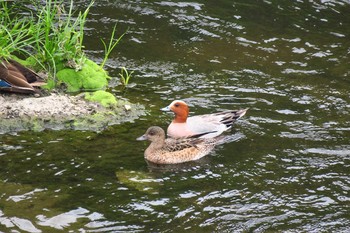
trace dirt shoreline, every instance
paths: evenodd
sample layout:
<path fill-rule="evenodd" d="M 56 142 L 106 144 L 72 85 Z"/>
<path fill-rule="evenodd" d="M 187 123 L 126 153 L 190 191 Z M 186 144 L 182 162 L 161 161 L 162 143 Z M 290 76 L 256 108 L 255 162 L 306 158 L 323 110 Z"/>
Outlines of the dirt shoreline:
<path fill-rule="evenodd" d="M 65 94 L 59 94 L 53 93 L 47 96 L 41 97 L 0 93 L 0 134 L 19 131 L 28 130 L 40 131 L 46 129 L 50 129 L 59 130 L 63 129 L 86 130 L 90 130 L 99 131 L 110 125 L 128 121 L 132 121 L 145 113 L 143 106 L 132 104 L 125 100 L 119 99 L 117 105 L 112 108 L 106 108 L 97 103 L 84 100 L 83 94 L 76 96 L 72 96 Z"/>

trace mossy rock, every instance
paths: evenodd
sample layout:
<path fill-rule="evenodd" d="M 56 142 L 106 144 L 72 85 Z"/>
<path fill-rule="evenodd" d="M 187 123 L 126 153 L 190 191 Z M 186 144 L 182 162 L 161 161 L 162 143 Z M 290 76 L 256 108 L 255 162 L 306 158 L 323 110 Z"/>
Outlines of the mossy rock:
<path fill-rule="evenodd" d="M 108 79 L 110 78 L 105 70 L 104 70 L 98 65 L 94 62 L 88 59 L 84 63 L 81 70 L 77 71 L 68 67 L 57 72 L 57 77 L 59 81 L 65 83 L 67 86 L 67 92 L 77 92 L 83 90 L 101 90 L 107 87 L 108 83 Z"/>
<path fill-rule="evenodd" d="M 101 103 L 104 107 L 110 107 L 117 104 L 117 101 L 114 95 L 110 93 L 105 91 L 100 90 L 92 93 L 86 93 L 85 95 L 85 99 L 87 99 L 87 100 Z"/>

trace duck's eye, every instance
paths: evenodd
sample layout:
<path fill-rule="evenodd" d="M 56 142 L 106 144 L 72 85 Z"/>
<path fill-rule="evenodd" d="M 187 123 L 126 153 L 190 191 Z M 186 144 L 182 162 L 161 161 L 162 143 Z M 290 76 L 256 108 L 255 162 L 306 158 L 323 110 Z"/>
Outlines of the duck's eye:
<path fill-rule="evenodd" d="M 150 131 L 148 134 L 152 136 L 156 134 L 154 131 Z"/>
<path fill-rule="evenodd" d="M 179 103 L 174 103 L 176 104 L 173 106 L 178 107 L 181 105 Z"/>

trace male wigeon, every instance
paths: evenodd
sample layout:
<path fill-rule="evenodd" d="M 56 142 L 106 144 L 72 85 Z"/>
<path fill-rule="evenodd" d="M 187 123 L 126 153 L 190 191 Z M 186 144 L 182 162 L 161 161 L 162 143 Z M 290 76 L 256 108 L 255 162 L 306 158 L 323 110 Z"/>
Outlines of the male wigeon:
<path fill-rule="evenodd" d="M 160 110 L 165 111 L 171 111 L 175 113 L 175 118 L 168 127 L 167 132 L 167 136 L 174 138 L 186 137 L 201 134 L 200 138 L 210 138 L 215 137 L 219 135 L 232 127 L 232 125 L 236 120 L 245 115 L 245 114 L 248 109 L 236 110 L 231 110 L 209 114 L 200 115 L 188 117 L 189 113 L 189 108 L 187 104 L 183 101 L 179 100 L 174 100 L 170 105 Z"/>
<path fill-rule="evenodd" d="M 209 153 L 221 139 L 221 137 L 211 138 L 208 139 L 192 137 L 176 139 L 172 138 L 166 138 L 165 133 L 163 129 L 157 126 L 153 126 L 147 129 L 145 134 L 137 138 L 137 140 L 147 140 L 151 141 L 151 143 L 144 153 L 145 159 L 151 162 L 158 164 L 173 164 L 182 163 L 190 161 L 197 160 L 203 157 Z"/>

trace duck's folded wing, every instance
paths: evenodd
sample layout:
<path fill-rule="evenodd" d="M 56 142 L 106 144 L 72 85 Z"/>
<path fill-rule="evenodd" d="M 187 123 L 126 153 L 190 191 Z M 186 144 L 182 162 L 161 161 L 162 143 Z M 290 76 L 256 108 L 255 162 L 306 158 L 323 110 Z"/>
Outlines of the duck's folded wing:
<path fill-rule="evenodd" d="M 221 112 L 211 114 L 207 114 L 189 117 L 187 120 L 187 124 L 188 130 L 197 134 L 209 134 L 202 137 L 210 137 L 216 135 L 216 136 L 227 130 L 232 127 L 232 124 L 238 119 L 244 115 L 248 109 L 243 109 L 241 110 L 232 110 Z"/>
<path fill-rule="evenodd" d="M 32 70 L 13 60 L 8 60 L 9 66 L 9 70 L 12 71 L 19 72 L 25 80 L 29 83 L 40 82 L 44 81 L 39 75 Z"/>
<path fill-rule="evenodd" d="M 11 92 L 22 93 L 29 94 L 38 92 L 36 91 L 33 86 L 40 86 L 46 83 L 37 80 L 37 74 L 21 65 L 13 60 L 9 61 L 2 60 L 0 64 L 0 79 L 1 81 L 0 86 L 0 90 Z M 28 78 L 24 76 L 27 74 Z M 29 81 L 32 82 L 33 83 L 29 83 Z"/>
<path fill-rule="evenodd" d="M 184 138 L 175 139 L 171 138 L 169 138 L 166 140 L 165 149 L 170 152 L 179 151 L 180 151 L 187 148 L 192 148 L 190 147 L 196 148 L 196 144 L 200 142 L 198 141 L 202 141 L 202 139 Z"/>
<path fill-rule="evenodd" d="M 204 134 L 215 131 L 220 132 L 221 132 L 227 129 L 227 127 L 225 124 L 221 123 L 222 117 L 209 114 L 205 115 L 204 115 L 189 117 L 187 120 L 187 126 L 190 131 L 195 132 L 197 133 L 195 134 Z"/>
<path fill-rule="evenodd" d="M 8 75 L 2 78 L 3 79 L 7 82 L 13 86 L 26 88 L 31 89 L 34 91 L 34 89 L 24 78 L 23 80 L 23 75 L 22 75 L 18 72 L 9 72 Z"/>

